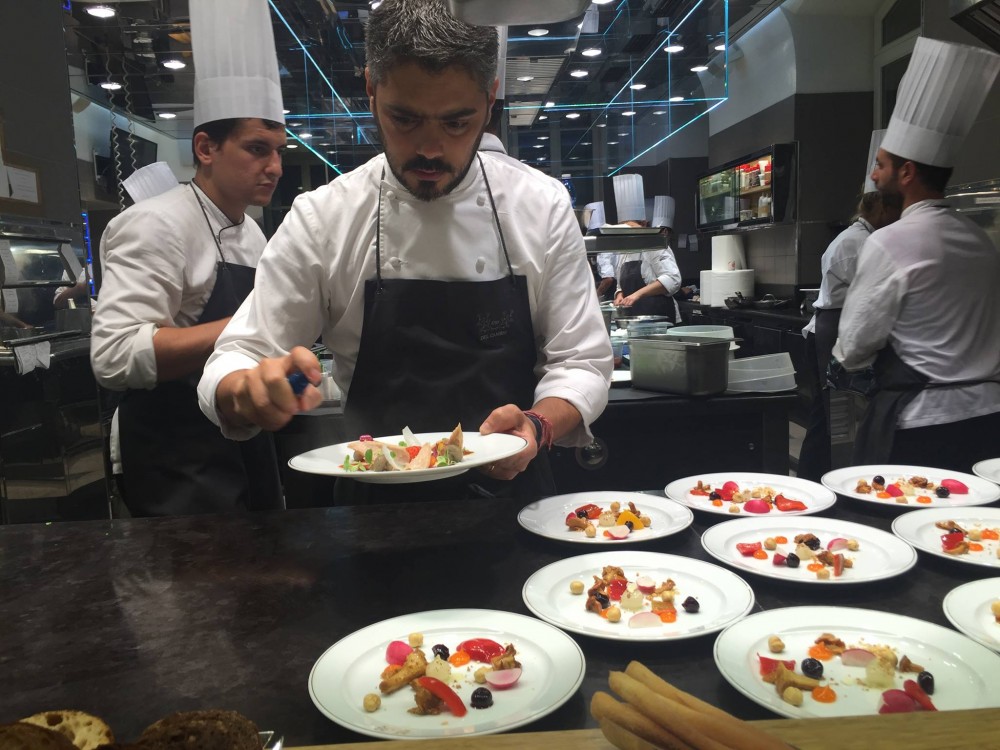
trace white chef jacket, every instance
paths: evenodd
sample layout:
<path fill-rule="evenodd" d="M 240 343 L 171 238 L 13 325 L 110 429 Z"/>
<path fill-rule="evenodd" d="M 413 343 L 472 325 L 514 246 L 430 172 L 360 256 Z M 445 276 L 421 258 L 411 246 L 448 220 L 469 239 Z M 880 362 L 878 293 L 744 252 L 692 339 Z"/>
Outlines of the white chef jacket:
<path fill-rule="evenodd" d="M 493 281 L 509 274 L 478 160 L 454 191 L 433 201 L 421 201 L 400 185 L 380 154 L 355 170 L 318 189 L 298 196 L 261 258 L 255 288 L 220 337 L 198 387 L 203 412 L 219 424 L 214 397 L 220 380 L 236 370 L 254 367 L 261 358 L 285 355 L 294 345 L 309 345 L 320 336 L 333 354 L 337 384 L 350 399 L 350 385 L 358 357 L 363 319 L 364 281 L 375 277 L 375 236 L 380 178 L 382 189 L 381 246 L 382 276 L 392 278 Z M 589 426 L 606 407 L 612 367 L 612 349 L 599 307 L 581 233 L 564 189 L 548 176 L 529 173 L 498 159 L 483 158 L 514 273 L 526 277 L 532 323 L 538 346 L 536 401 L 550 396 L 565 399 L 582 413 L 582 426 L 559 441 L 565 445 L 583 445 L 591 441 Z M 238 439 L 250 438 L 258 430 L 221 423 L 225 435 Z"/>
<path fill-rule="evenodd" d="M 858 218 L 834 239 L 823 254 L 821 260 L 821 287 L 813 308 L 828 310 L 842 308 L 850 285 L 856 272 L 858 254 L 865 241 L 874 230 L 873 226 L 863 218 Z M 815 332 L 816 317 L 815 313 L 802 331 L 803 335 Z"/>
<path fill-rule="evenodd" d="M 98 383 L 111 390 L 152 389 L 158 384 L 153 337 L 160 327 L 187 327 L 196 324 L 214 288 L 219 253 L 211 234 L 218 236 L 226 261 L 255 268 L 267 241 L 258 225 L 246 215 L 241 224 L 232 226 L 230 220 L 199 190 L 212 227 L 211 231 L 190 185 L 180 185 L 162 194 L 135 204 L 110 222 L 101 240 L 103 279 L 92 325 L 91 362 Z"/>
<path fill-rule="evenodd" d="M 617 274 L 617 254 L 613 253 L 598 253 L 596 257 L 596 264 L 600 278 L 616 278 Z"/>
<path fill-rule="evenodd" d="M 983 230 L 940 200 L 924 200 L 907 207 L 900 220 L 871 234 L 861 250 L 856 276 L 847 293 L 833 354 L 849 370 L 858 370 L 872 363 L 880 349 L 889 344 L 904 363 L 938 383 L 1000 378 L 1000 253 Z M 922 390 L 901 414 L 897 426 L 902 429 L 960 421 L 1000 411 L 1000 382 L 976 385 Z"/>

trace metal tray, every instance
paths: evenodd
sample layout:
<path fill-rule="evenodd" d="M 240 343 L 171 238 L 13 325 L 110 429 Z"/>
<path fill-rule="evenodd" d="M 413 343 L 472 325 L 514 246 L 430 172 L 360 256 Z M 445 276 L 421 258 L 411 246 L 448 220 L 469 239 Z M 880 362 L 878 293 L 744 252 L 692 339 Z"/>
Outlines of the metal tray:
<path fill-rule="evenodd" d="M 632 384 L 634 388 L 697 396 L 715 395 L 725 392 L 728 386 L 729 340 L 705 337 L 656 334 L 645 336 L 630 337 L 629 343 Z"/>

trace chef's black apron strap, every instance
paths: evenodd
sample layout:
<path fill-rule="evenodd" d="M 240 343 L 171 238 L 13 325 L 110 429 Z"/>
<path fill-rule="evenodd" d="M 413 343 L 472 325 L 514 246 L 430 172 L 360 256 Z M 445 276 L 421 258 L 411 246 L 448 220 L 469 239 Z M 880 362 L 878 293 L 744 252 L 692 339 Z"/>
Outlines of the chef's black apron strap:
<path fill-rule="evenodd" d="M 642 298 L 634 303 L 630 308 L 626 308 L 629 316 L 648 315 L 666 316 L 670 322 L 675 322 L 675 307 L 672 297 L 663 295 L 656 295 Z M 622 262 L 619 273 L 619 285 L 624 296 L 627 297 L 646 286 L 641 273 L 641 259 Z"/>

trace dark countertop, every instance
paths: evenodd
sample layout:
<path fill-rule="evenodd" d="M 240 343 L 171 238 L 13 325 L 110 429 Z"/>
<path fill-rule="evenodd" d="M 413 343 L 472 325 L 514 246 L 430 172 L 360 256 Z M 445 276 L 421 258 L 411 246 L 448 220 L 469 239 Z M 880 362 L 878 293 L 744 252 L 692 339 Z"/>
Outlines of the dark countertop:
<path fill-rule="evenodd" d="M 802 315 L 797 306 L 791 306 L 774 310 L 760 310 L 752 308 L 739 308 L 734 310 L 724 307 L 720 308 L 687 301 L 677 301 L 682 313 L 719 315 L 725 317 L 770 320 L 787 323 L 805 325 L 811 319 L 811 315 Z"/>
<path fill-rule="evenodd" d="M 4 643 L 0 655 L 0 723 L 47 709 L 76 708 L 103 716 L 121 737 L 129 740 L 152 721 L 173 710 L 218 707 L 240 710 L 264 728 L 282 731 L 289 746 L 364 740 L 325 718 L 312 704 L 306 686 L 312 664 L 332 643 L 365 625 L 410 612 L 448 608 L 486 608 L 529 614 L 521 598 L 522 583 L 539 568 L 561 558 L 593 552 L 593 547 L 546 540 L 522 530 L 515 519 L 522 503 L 513 500 L 315 509 L 240 515 L 0 526 L 0 619 Z M 555 713 L 524 728 L 527 732 L 595 727 L 587 709 L 592 693 L 606 686 L 608 671 L 637 658 L 682 688 L 744 719 L 774 717 L 731 687 L 716 669 L 712 654 L 714 635 L 671 643 L 637 644 L 575 636 L 587 658 L 583 688 Z M 940 602 L 950 589 L 984 575 L 984 568 L 921 555 L 914 571 L 888 581 L 830 588 L 747 577 L 757 596 L 755 611 L 795 605 L 837 604 L 906 614 L 948 627 Z M 705 528 L 728 517 L 697 513 L 694 526 L 674 536 L 627 548 L 709 559 L 698 541 Z M 880 508 L 843 499 L 824 514 L 888 530 L 893 517 Z"/>

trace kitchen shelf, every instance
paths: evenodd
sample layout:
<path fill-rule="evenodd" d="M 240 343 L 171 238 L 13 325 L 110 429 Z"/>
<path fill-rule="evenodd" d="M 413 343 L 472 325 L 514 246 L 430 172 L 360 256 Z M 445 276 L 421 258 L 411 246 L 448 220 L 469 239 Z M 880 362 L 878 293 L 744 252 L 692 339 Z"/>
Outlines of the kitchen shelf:
<path fill-rule="evenodd" d="M 729 189 L 725 189 L 727 190 L 723 190 L 709 194 L 701 195 L 702 199 L 705 200 L 712 198 L 723 196 L 731 196 L 733 192 Z"/>
<path fill-rule="evenodd" d="M 772 185 L 768 184 L 770 185 L 754 187 L 740 190 L 740 196 L 747 196 L 761 193 L 766 192 L 770 192 L 772 189 Z"/>

